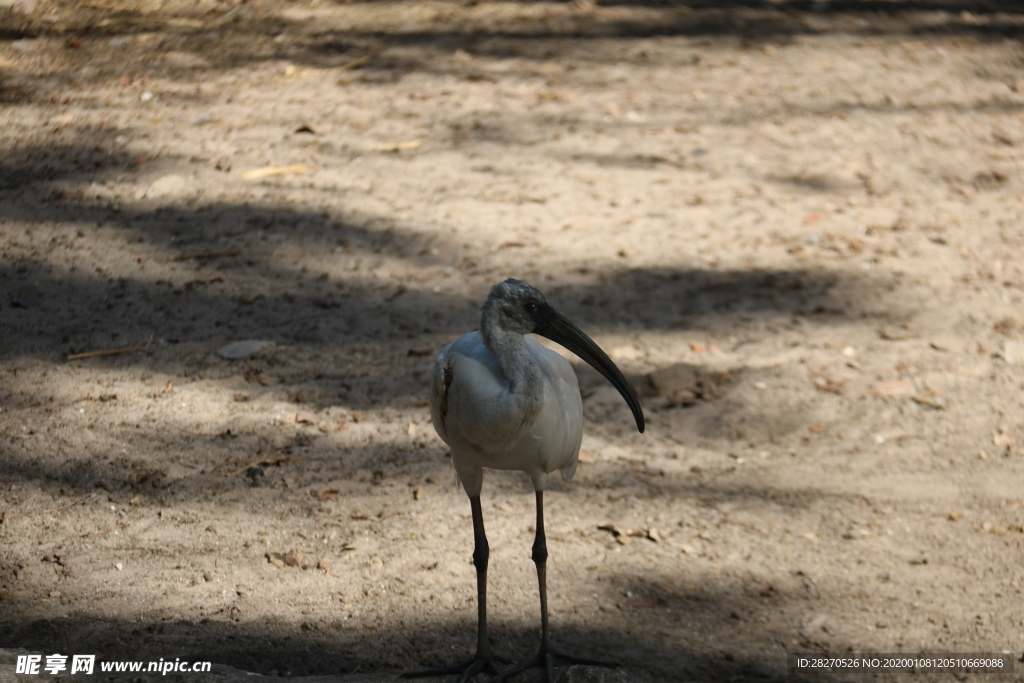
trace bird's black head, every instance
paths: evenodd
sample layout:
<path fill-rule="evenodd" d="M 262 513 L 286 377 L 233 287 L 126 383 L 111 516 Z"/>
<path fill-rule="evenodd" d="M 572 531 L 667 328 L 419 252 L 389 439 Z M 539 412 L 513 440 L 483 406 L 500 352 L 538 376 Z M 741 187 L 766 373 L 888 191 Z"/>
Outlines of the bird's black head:
<path fill-rule="evenodd" d="M 537 331 L 538 326 L 551 316 L 554 312 L 540 291 L 526 283 L 510 278 L 493 286 L 483 306 L 483 317 L 488 318 L 503 329 L 520 334 L 527 334 Z"/>

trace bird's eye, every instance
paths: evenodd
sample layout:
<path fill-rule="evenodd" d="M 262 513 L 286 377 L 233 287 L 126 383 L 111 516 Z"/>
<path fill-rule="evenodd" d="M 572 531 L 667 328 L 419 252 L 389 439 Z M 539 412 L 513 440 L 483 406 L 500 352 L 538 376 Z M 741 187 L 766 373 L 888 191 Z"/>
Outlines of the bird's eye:
<path fill-rule="evenodd" d="M 533 302 L 527 302 L 524 307 L 525 307 L 526 311 L 532 314 L 536 313 L 539 310 L 537 304 Z"/>

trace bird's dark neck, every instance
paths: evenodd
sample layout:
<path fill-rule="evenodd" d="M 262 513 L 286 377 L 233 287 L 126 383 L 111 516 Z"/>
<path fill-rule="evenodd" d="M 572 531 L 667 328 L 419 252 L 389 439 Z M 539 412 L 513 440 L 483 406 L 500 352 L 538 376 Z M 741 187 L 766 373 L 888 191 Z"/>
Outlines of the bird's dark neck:
<path fill-rule="evenodd" d="M 498 360 L 502 369 L 505 385 L 514 401 L 524 403 L 524 407 L 540 403 L 543 391 L 540 367 L 527 349 L 525 336 L 500 327 L 486 324 L 486 318 L 480 332 L 488 349 Z"/>

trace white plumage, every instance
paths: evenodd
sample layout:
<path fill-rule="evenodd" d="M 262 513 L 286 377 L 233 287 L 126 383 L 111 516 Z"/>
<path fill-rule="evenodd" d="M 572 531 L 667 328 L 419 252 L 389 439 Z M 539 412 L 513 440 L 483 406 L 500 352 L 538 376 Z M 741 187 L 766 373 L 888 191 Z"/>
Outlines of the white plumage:
<path fill-rule="evenodd" d="M 482 484 L 482 468 L 523 471 L 529 476 L 538 490 L 545 490 L 548 474 L 559 469 L 567 481 L 575 473 L 582 436 L 582 405 L 576 374 L 569 362 L 560 355 L 530 338 L 525 338 L 525 348 L 539 369 L 542 380 L 543 394 L 535 409 L 523 415 L 509 415 L 506 409 L 512 402 L 505 396 L 508 391 L 499 360 L 487 348 L 480 332 L 472 332 L 443 348 L 436 360 L 432 381 L 431 416 L 436 431 L 452 450 L 453 461 L 461 483 L 469 496 L 480 495 Z M 441 407 L 445 400 L 445 367 L 450 368 L 446 415 L 442 415 Z"/>

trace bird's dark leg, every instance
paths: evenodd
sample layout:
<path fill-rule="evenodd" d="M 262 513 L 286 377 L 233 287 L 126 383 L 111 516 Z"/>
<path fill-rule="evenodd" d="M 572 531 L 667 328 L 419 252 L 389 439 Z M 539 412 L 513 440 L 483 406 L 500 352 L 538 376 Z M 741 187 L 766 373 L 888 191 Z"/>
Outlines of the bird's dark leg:
<path fill-rule="evenodd" d="M 607 667 L 611 668 L 618 667 L 617 663 L 579 658 L 560 654 L 551 649 L 546 590 L 546 562 L 548 555 L 544 530 L 543 507 L 543 491 L 537 490 L 536 495 L 537 515 L 536 534 L 532 552 L 532 557 L 537 569 L 540 598 L 542 631 L 540 652 L 536 658 L 523 665 L 502 673 L 499 679 L 503 681 L 507 678 L 530 668 L 544 668 L 546 674 L 545 683 L 554 683 L 554 669 L 558 666 L 585 665 Z"/>
<path fill-rule="evenodd" d="M 478 607 L 477 652 L 473 659 L 463 664 L 447 667 L 406 673 L 402 674 L 402 678 L 412 678 L 461 674 L 458 682 L 463 683 L 482 671 L 490 674 L 498 674 L 488 636 L 486 609 L 486 590 L 489 547 L 484 528 L 480 499 L 478 495 L 470 498 L 474 531 L 474 548 L 473 559 L 477 575 Z"/>
<path fill-rule="evenodd" d="M 486 610 L 486 598 L 487 570 L 489 555 L 489 546 L 485 532 L 479 495 L 470 498 L 474 531 L 474 550 L 473 559 L 477 575 L 478 606 L 477 659 L 484 658 L 489 664 L 493 656 L 489 640 Z"/>
<path fill-rule="evenodd" d="M 550 641 L 546 589 L 546 561 L 548 556 L 543 516 L 543 492 L 539 490 L 536 493 L 536 511 L 537 515 L 535 540 L 532 550 L 532 558 L 536 566 L 540 598 L 542 633 L 541 638 L 541 653 L 550 651 Z"/>

